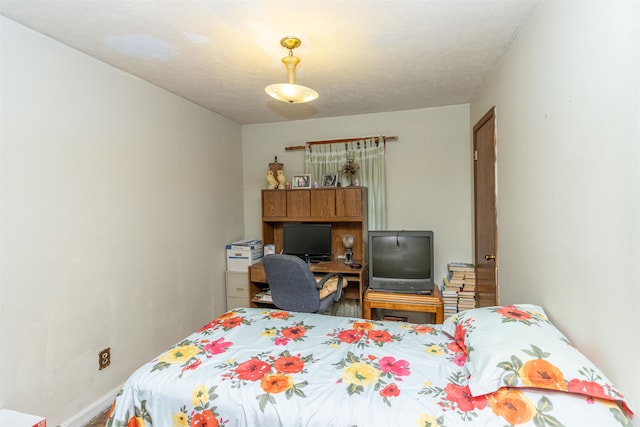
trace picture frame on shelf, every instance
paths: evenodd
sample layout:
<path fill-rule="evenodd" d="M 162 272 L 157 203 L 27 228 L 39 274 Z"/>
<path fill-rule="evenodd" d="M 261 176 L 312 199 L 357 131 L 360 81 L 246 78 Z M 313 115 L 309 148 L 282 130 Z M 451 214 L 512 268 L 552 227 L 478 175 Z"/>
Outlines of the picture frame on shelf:
<path fill-rule="evenodd" d="M 337 182 L 338 182 L 337 178 L 337 174 L 326 174 L 323 176 L 322 187 L 337 187 Z"/>
<path fill-rule="evenodd" d="M 277 253 L 275 251 L 275 244 L 265 244 L 263 248 L 263 254 L 264 256 Z"/>
<path fill-rule="evenodd" d="M 298 174 L 300 175 L 295 175 L 293 176 L 292 187 L 294 189 L 307 188 L 311 188 L 311 175 L 309 174 Z"/>

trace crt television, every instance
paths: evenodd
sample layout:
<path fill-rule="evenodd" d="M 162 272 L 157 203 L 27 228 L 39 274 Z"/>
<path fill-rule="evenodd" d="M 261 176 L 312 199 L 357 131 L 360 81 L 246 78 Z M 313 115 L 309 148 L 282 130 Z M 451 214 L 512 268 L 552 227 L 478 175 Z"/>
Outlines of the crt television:
<path fill-rule="evenodd" d="M 368 253 L 369 279 L 369 286 L 372 290 L 401 293 L 432 294 L 434 286 L 434 240 L 432 231 L 416 231 L 369 231 Z"/>
<path fill-rule="evenodd" d="M 321 223 L 285 223 L 283 226 L 283 253 L 297 256 L 307 261 L 327 261 L 332 259 L 332 225 Z"/>

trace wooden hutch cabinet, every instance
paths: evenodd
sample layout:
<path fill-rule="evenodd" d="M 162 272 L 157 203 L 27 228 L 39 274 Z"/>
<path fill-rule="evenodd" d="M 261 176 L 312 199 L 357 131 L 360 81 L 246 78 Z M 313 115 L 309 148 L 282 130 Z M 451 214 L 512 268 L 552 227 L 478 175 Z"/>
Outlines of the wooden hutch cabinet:
<path fill-rule="evenodd" d="M 283 224 L 292 222 L 313 223 L 328 223 L 332 225 L 332 246 L 333 260 L 310 265 L 312 270 L 318 273 L 339 272 L 348 280 L 349 286 L 345 290 L 344 297 L 358 300 L 361 311 L 367 278 L 366 259 L 366 247 L 368 227 L 367 222 L 367 189 L 362 187 L 277 190 L 262 190 L 262 239 L 264 244 L 274 244 L 277 254 L 282 250 L 283 236 Z M 262 262 L 249 266 L 250 297 L 252 306 L 256 307 L 265 303 L 254 298 L 266 282 Z M 362 269 L 352 269 L 341 260 L 337 255 L 344 255 L 345 250 L 341 238 L 348 234 L 354 235 L 353 261 L 362 264 Z"/>

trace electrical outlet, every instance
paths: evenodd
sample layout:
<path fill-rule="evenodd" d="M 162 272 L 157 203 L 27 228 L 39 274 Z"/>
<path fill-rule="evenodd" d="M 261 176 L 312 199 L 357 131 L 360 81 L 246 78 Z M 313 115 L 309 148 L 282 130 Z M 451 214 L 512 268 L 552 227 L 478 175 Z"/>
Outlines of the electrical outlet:
<path fill-rule="evenodd" d="M 110 348 L 106 348 L 99 352 L 98 356 L 99 370 L 101 370 L 107 368 L 110 364 L 111 360 L 110 359 Z"/>

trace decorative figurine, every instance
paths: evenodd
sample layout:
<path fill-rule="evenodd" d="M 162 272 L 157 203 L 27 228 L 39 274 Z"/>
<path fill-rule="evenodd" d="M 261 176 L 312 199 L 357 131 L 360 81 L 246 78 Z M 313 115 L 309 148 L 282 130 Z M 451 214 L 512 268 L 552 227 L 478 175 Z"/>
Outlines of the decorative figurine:
<path fill-rule="evenodd" d="M 269 169 L 266 173 L 266 177 L 268 184 L 268 189 L 284 189 L 286 184 L 286 180 L 283 169 L 283 164 L 277 161 L 277 157 L 276 155 L 273 163 L 269 163 Z"/>
<path fill-rule="evenodd" d="M 278 187 L 278 182 L 274 176 L 273 171 L 271 170 L 267 170 L 265 176 L 266 174 L 266 179 L 268 184 L 268 188 L 271 189 L 277 189 Z"/>
<path fill-rule="evenodd" d="M 285 189 L 286 183 L 286 178 L 283 170 L 276 170 L 277 174 L 278 188 L 281 189 Z"/>

